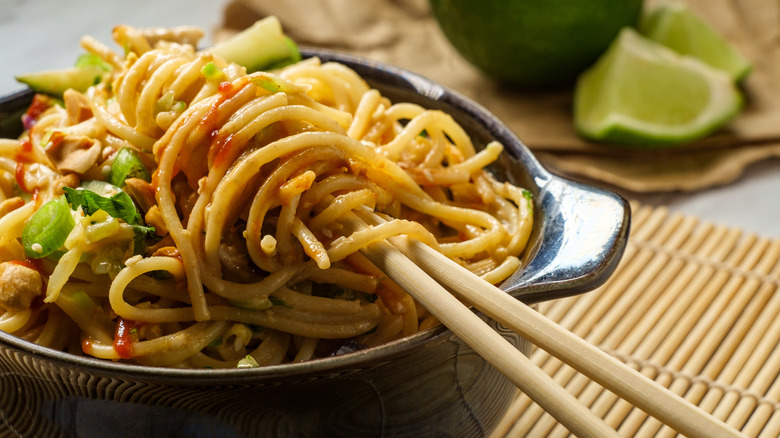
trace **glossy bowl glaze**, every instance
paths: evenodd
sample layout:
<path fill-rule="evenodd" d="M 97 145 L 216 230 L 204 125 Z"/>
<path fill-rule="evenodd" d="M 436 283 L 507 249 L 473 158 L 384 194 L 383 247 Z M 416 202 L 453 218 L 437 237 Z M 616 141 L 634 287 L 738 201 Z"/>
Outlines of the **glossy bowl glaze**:
<path fill-rule="evenodd" d="M 359 436 L 486 436 L 498 422 L 516 393 L 513 384 L 444 327 L 438 327 L 383 346 L 310 362 L 251 369 L 197 370 L 151 368 L 80 357 L 40 347 L 0 331 L 0 436 L 223 437 L 294 436 L 352 437 Z M 506 152 L 493 170 L 498 176 L 532 190 L 536 209 L 534 230 L 520 270 L 501 286 L 505 291 L 529 304 L 591 290 L 603 283 L 614 270 L 625 247 L 630 222 L 627 202 L 616 194 L 558 177 L 545 170 L 516 136 L 506 126 L 474 102 L 423 77 L 373 61 L 325 51 L 305 50 L 305 55 L 347 64 L 393 101 L 408 101 L 449 112 L 471 135 L 476 146 L 495 139 L 503 143 Z M 18 134 L 18 114 L 30 101 L 32 94 L 26 91 L 0 100 L 0 129 L 3 135 Z M 530 352 L 528 342 L 494 322 L 487 322 L 524 353 Z"/>

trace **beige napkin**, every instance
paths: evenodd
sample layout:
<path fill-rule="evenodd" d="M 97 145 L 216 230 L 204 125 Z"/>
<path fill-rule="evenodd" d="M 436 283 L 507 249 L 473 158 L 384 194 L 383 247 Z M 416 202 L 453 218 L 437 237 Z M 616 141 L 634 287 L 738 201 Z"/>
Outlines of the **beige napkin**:
<path fill-rule="evenodd" d="M 780 25 L 780 3 L 775 0 L 685 0 L 696 14 L 709 23 L 737 47 L 755 66 L 744 85 L 746 105 L 740 116 L 722 130 L 701 142 L 681 148 L 659 152 L 588 143 L 577 136 L 572 127 L 571 109 L 572 89 L 568 87 L 557 91 L 531 92 L 510 89 L 491 80 L 461 58 L 444 37 L 431 14 L 426 0 L 300 0 L 285 2 L 274 0 L 232 0 L 225 9 L 223 25 L 217 37 L 245 28 L 264 16 L 277 15 L 287 33 L 302 46 L 323 47 L 364 56 L 404 68 L 435 80 L 473 99 L 502 119 L 547 166 L 564 174 L 609 184 L 635 192 L 689 191 L 727 183 L 740 176 L 751 163 L 780 155 Z M 661 0 L 646 0 L 647 8 Z"/>

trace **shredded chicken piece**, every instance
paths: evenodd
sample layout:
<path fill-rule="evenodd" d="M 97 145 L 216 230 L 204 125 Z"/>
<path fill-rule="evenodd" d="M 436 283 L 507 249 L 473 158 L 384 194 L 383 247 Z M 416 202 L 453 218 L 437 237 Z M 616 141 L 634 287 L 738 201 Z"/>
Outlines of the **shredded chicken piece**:
<path fill-rule="evenodd" d="M 129 26 L 122 25 L 114 27 L 112 34 L 115 40 L 121 45 L 131 47 L 133 52 L 140 54 L 144 53 L 154 48 L 156 44 L 162 41 L 167 42 L 172 42 L 197 47 L 199 41 L 204 35 L 203 30 L 196 27 L 188 26 L 182 26 L 170 28 L 151 28 L 137 29 Z"/>
<path fill-rule="evenodd" d="M 185 45 L 190 45 L 194 47 L 198 47 L 198 42 L 204 37 L 204 31 L 198 27 L 190 26 L 179 26 L 170 28 L 148 28 L 139 30 L 141 34 L 153 47 L 158 41 L 174 42 Z"/>
<path fill-rule="evenodd" d="M 85 95 L 73 89 L 67 89 L 63 95 L 63 100 L 65 107 L 68 121 L 70 125 L 74 125 L 89 119 L 93 116 L 89 101 Z"/>
<path fill-rule="evenodd" d="M 51 142 L 51 144 L 46 150 L 47 155 L 62 173 L 73 173 L 84 174 L 96 164 L 101 154 L 101 143 L 97 140 L 93 140 L 86 136 L 70 135 L 64 135 L 60 140 Z"/>
<path fill-rule="evenodd" d="M 43 281 L 39 272 L 21 264 L 13 262 L 4 262 L 0 264 L 0 306 L 7 311 L 18 312 L 29 308 L 34 298 L 42 294 L 43 290 Z"/>

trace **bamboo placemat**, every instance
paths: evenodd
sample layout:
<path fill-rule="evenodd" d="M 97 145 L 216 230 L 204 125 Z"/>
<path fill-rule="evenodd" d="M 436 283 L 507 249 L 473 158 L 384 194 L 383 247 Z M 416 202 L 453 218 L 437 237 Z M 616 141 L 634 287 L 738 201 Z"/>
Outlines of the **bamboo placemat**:
<path fill-rule="evenodd" d="M 654 207 L 633 203 L 632 229 L 625 255 L 613 276 L 600 288 L 587 294 L 540 304 L 539 310 L 553 320 L 751 437 L 779 437 L 780 433 L 780 299 L 780 239 L 768 239 L 736 229 L 669 212 L 665 207 Z M 538 348 L 530 356 L 534 362 L 626 437 L 671 437 L 676 433 Z M 568 431 L 523 394 L 519 394 L 492 437 L 562 437 L 570 435 Z"/>

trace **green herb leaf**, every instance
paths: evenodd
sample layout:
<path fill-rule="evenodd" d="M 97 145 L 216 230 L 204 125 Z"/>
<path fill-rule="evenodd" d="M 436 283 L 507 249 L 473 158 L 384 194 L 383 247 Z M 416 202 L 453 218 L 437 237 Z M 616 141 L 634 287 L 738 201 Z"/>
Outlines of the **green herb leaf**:
<path fill-rule="evenodd" d="M 134 233 L 134 254 L 138 255 L 144 253 L 146 248 L 146 239 L 151 238 L 158 239 L 156 232 L 154 227 L 152 227 L 134 224 L 132 225 Z"/>
<path fill-rule="evenodd" d="M 91 189 L 83 188 L 74 189 L 64 186 L 65 196 L 74 211 L 80 206 L 86 215 L 90 215 L 101 209 L 111 216 L 132 225 L 134 233 L 134 254 L 143 254 L 146 248 L 146 239 L 150 237 L 157 238 L 154 227 L 145 226 L 142 222 L 142 218 L 130 196 L 125 192 L 113 185 L 99 181 L 87 181 L 83 185 Z M 90 189 L 99 190 L 104 193 L 113 192 L 112 196 L 103 196 Z"/>
<path fill-rule="evenodd" d="M 129 195 L 120 189 L 112 196 L 106 197 L 89 190 L 82 188 L 74 189 L 64 186 L 65 196 L 74 211 L 80 206 L 86 215 L 90 215 L 99 210 L 103 210 L 111 216 L 118 219 L 122 219 L 129 224 L 136 225 L 141 223 L 141 216 Z"/>

